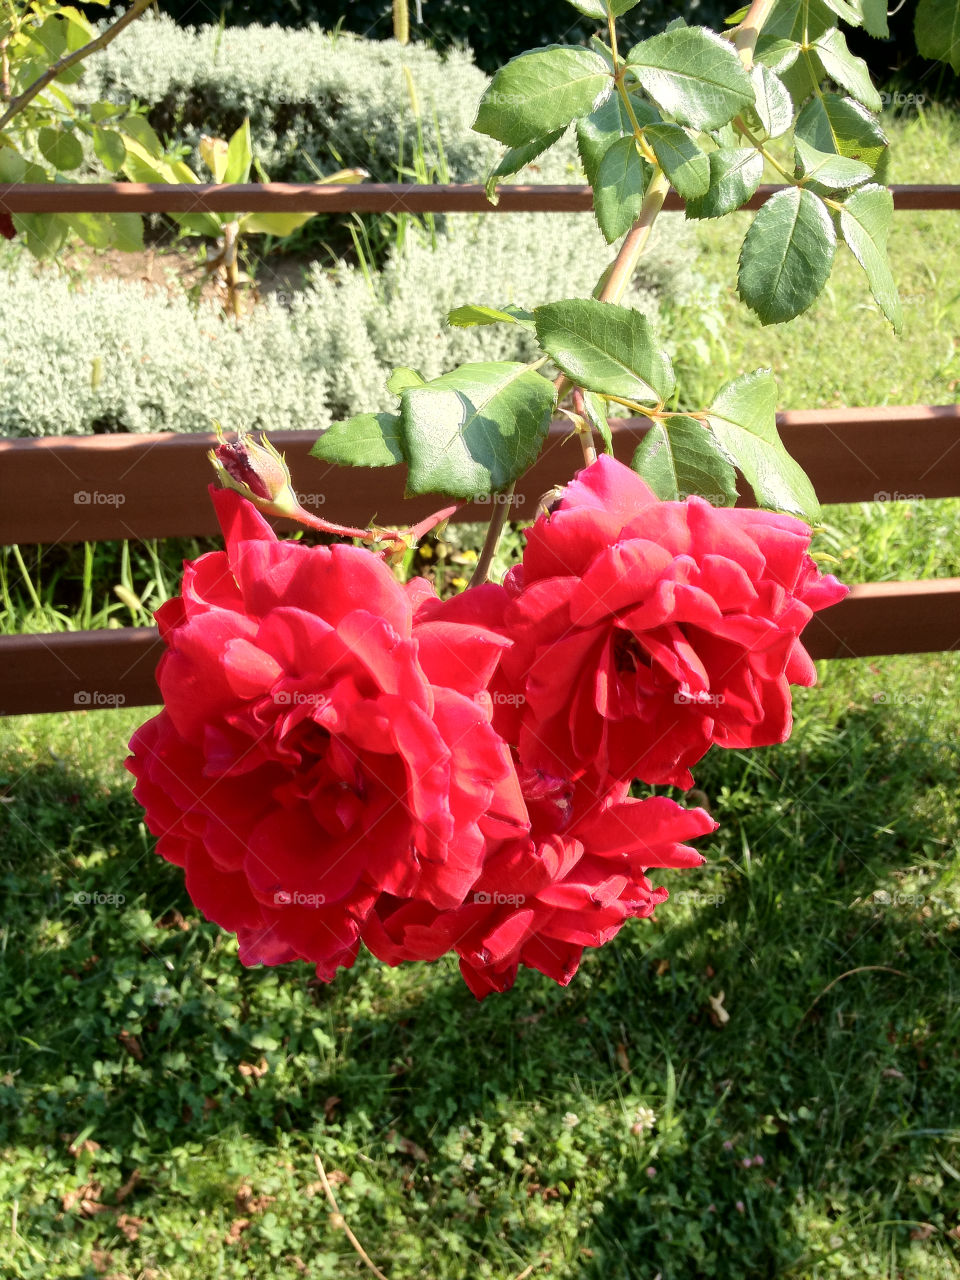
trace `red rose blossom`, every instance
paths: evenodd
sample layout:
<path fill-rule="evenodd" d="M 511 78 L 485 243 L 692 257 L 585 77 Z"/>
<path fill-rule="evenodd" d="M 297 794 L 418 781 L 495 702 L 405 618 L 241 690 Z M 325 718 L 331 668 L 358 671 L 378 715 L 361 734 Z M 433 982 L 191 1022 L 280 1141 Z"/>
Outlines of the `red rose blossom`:
<path fill-rule="evenodd" d="M 629 799 L 625 783 L 598 798 L 585 784 L 526 774 L 523 788 L 533 825 L 529 838 L 507 840 L 488 857 L 467 901 L 457 909 L 442 912 L 420 900 L 403 901 L 385 894 L 363 923 L 364 944 L 380 959 L 394 966 L 405 961 L 436 960 L 450 949 L 459 953 L 462 976 L 478 998 L 510 988 L 522 963 L 567 986 L 577 970 L 585 947 L 599 947 L 616 935 L 627 919 L 649 916 L 668 896 L 666 888 L 654 888 L 644 874 L 649 867 L 683 868 L 699 865 L 704 858 L 682 842 L 717 828 L 704 809 L 687 810 L 667 798 Z"/>
<path fill-rule="evenodd" d="M 275 964 L 299 958 L 313 961 L 324 978 L 353 963 L 363 922 L 381 895 L 411 896 L 433 910 L 457 908 L 478 879 L 489 842 L 526 833 L 529 822 L 509 753 L 490 725 L 491 706 L 482 693 L 507 641 L 472 621 L 467 610 L 454 620 L 414 625 L 414 607 L 424 604 L 423 587 L 405 590 L 375 554 L 352 546 L 310 547 L 278 538 L 249 503 L 231 490 L 212 492 L 228 548 L 186 565 L 181 597 L 164 604 L 157 616 L 167 649 L 157 671 L 165 709 L 134 734 L 128 766 L 162 857 L 185 868 L 188 893 L 206 916 L 238 934 L 243 962 Z"/>
<path fill-rule="evenodd" d="M 714 744 L 730 747 L 762 746 L 786 740 L 791 727 L 791 684 L 814 684 L 815 669 L 798 636 L 814 612 L 841 599 L 848 590 L 832 577 L 821 577 L 808 553 L 811 529 L 793 517 L 746 509 L 716 509 L 700 498 L 662 502 L 630 468 L 604 455 L 566 486 L 558 508 L 529 529 L 522 564 L 509 573 L 505 586 L 512 598 L 502 624 L 514 643 L 502 659 L 506 683 L 520 696 L 496 706 L 498 730 L 518 746 L 523 766 L 559 776 L 593 775 L 691 787 L 689 768 Z"/>

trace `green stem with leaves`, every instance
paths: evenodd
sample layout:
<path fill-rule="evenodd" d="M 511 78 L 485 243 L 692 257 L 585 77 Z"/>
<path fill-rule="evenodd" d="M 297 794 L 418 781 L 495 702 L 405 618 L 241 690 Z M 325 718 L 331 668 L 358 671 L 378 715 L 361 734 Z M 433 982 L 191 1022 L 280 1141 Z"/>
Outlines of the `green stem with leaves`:
<path fill-rule="evenodd" d="M 140 16 L 152 4 L 154 0 L 135 0 L 129 10 L 98 36 L 80 48 L 64 55 L 54 63 L 24 91 L 11 101 L 0 119 L 0 131 L 50 84 L 66 71 L 84 60 L 92 54 L 106 47 L 129 25 Z"/>

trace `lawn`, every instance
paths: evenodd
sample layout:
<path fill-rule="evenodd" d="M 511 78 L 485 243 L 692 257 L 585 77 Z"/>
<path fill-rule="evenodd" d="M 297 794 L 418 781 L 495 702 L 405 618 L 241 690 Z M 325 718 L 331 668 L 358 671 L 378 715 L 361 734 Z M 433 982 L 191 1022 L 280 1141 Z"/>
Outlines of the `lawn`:
<path fill-rule="evenodd" d="M 588 960 L 567 990 L 525 972 L 512 993 L 477 1004 L 449 962 L 390 971 L 366 958 L 327 988 L 306 967 L 244 971 L 232 939 L 200 918 L 183 891 L 182 874 L 155 857 L 122 765 L 127 738 L 146 713 L 130 709 L 0 721 L 0 879 L 4 900 L 0 981 L 0 1197 L 9 1210 L 0 1235 L 0 1274 L 42 1280 L 348 1277 L 361 1267 L 325 1199 L 313 1157 L 321 1157 L 346 1223 L 390 1280 L 541 1277 L 600 1280 L 841 1276 L 936 1280 L 960 1275 L 960 654 L 820 664 L 821 686 L 797 692 L 795 735 L 781 748 L 710 754 L 695 774 L 721 829 L 703 845 L 708 867 L 666 880 L 674 894 L 654 922 L 634 923 Z M 775 332 L 754 326 L 723 294 L 704 379 L 771 362 L 781 375 L 783 404 L 952 402 L 958 379 L 955 215 L 897 215 L 891 250 L 907 303 L 906 335 L 893 347 L 848 254 L 815 312 Z M 829 508 L 816 547 L 848 581 L 960 574 L 957 501 Z M 895 181 L 960 181 L 960 125 L 937 113 L 896 126 Z M 703 227 L 706 276 L 715 289 L 729 285 L 717 227 Z M 468 558 L 454 546 L 450 574 Z"/>

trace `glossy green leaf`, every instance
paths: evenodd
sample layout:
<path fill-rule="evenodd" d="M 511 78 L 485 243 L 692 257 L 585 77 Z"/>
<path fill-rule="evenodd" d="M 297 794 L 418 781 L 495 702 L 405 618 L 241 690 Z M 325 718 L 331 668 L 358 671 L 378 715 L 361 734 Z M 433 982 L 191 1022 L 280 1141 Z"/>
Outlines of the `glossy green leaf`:
<path fill-rule="evenodd" d="M 642 403 L 662 403 L 674 392 L 675 378 L 670 360 L 657 344 L 650 322 L 638 311 L 593 299 L 573 299 L 544 305 L 535 310 L 536 330 L 540 344 L 562 371 L 582 388 Z"/>
<path fill-rule="evenodd" d="M 836 83 L 870 111 L 879 112 L 882 108 L 882 99 L 872 82 L 866 62 L 850 53 L 844 36 L 836 27 L 815 40 L 813 47 L 827 75 Z"/>
<path fill-rule="evenodd" d="M 842 237 L 866 273 L 873 297 L 898 334 L 902 326 L 902 309 L 896 284 L 888 262 L 886 245 L 893 214 L 893 198 L 888 188 L 870 184 L 851 194 L 844 201 L 839 215 Z"/>
<path fill-rule="evenodd" d="M 863 25 L 868 34 L 876 38 L 885 38 L 889 36 L 889 30 L 887 8 L 887 0 L 862 0 L 863 14 L 864 18 Z"/>
<path fill-rule="evenodd" d="M 794 114 L 793 101 L 786 87 L 774 71 L 759 62 L 753 69 L 751 76 L 755 92 L 755 101 L 751 110 L 758 120 L 765 135 L 770 138 L 776 138 L 787 132 L 793 122 Z"/>
<path fill-rule="evenodd" d="M 589 391 L 583 391 L 582 396 L 585 418 L 592 429 L 600 435 L 604 445 L 604 450 L 609 454 L 613 454 L 613 444 L 612 433 L 606 409 L 605 401 L 598 395 Z"/>
<path fill-rule="evenodd" d="M 92 137 L 95 154 L 107 170 L 116 174 L 122 167 L 126 157 L 126 149 L 122 138 L 116 130 L 94 126 L 92 130 Z"/>
<path fill-rule="evenodd" d="M 780 38 L 800 44 L 815 40 L 828 29 L 836 26 L 836 17 L 824 0 L 778 0 L 764 24 L 761 39 Z"/>
<path fill-rule="evenodd" d="M 914 27 L 918 51 L 922 57 L 948 63 L 956 73 L 960 75 L 960 4 L 955 0 L 919 0 L 915 14 Z"/>
<path fill-rule="evenodd" d="M 874 175 L 869 165 L 857 160 L 831 152 L 823 152 L 811 146 L 799 137 L 795 137 L 795 150 L 798 167 L 805 181 L 811 181 L 831 190 L 851 188 L 867 181 Z"/>
<path fill-rule="evenodd" d="M 681 500 L 691 495 L 697 495 L 717 506 L 733 506 L 737 501 L 736 473 L 712 433 L 701 421 L 682 415 L 674 415 L 651 425 L 634 454 L 631 467 L 662 500 Z"/>
<path fill-rule="evenodd" d="M 51 257 L 57 254 L 69 238 L 71 231 L 70 223 L 66 215 L 54 214 L 13 214 L 14 227 L 26 243 L 29 252 L 36 258 L 41 259 Z M 29 174 L 26 180 L 32 180 Z"/>
<path fill-rule="evenodd" d="M 864 162 L 876 171 L 888 145 L 888 140 L 877 122 L 861 105 L 850 98 L 843 98 L 833 94 L 825 94 L 820 98 L 816 98 L 803 107 L 796 121 L 795 135 L 822 152 L 833 152 Z"/>
<path fill-rule="evenodd" d="M 59 171 L 70 171 L 79 167 L 83 160 L 83 147 L 77 136 L 72 132 L 64 129 L 45 126 L 40 129 L 38 135 L 39 149 L 46 159 Z"/>
<path fill-rule="evenodd" d="M 863 17 L 862 13 L 861 0 L 855 0 L 855 3 L 851 3 L 847 0 L 823 0 L 827 7 L 849 25 L 858 26 L 862 25 Z"/>
<path fill-rule="evenodd" d="M 765 324 L 787 321 L 802 313 L 816 300 L 829 276 L 835 251 L 836 235 L 828 210 L 821 199 L 808 190 L 790 188 L 776 193 L 758 212 L 745 238 L 741 252 L 738 285 L 741 298 Z"/>
<path fill-rule="evenodd" d="M 308 210 L 300 212 L 266 213 L 250 213 L 242 216 L 239 221 L 241 234 L 268 234 L 281 239 L 292 234 L 316 215 Z"/>
<path fill-rule="evenodd" d="M 377 468 L 399 464 L 403 461 L 399 428 L 399 415 L 387 413 L 364 413 L 345 421 L 332 423 L 319 437 L 311 449 L 311 456 L 335 465 Z"/>
<path fill-rule="evenodd" d="M 113 233 L 113 239 L 114 247 L 123 252 L 139 252 L 143 250 L 144 242 L 143 219 L 138 213 L 115 213 L 109 215 Z"/>
<path fill-rule="evenodd" d="M 686 213 L 689 218 L 703 219 L 720 217 L 741 207 L 756 191 L 762 179 L 764 166 L 761 154 L 753 148 L 721 148 L 709 154 L 710 184 L 708 191 L 702 197 L 686 200 Z"/>
<path fill-rule="evenodd" d="M 247 117 L 229 140 L 227 163 L 222 181 L 227 184 L 248 182 L 252 163 L 252 148 L 249 119 Z"/>
<path fill-rule="evenodd" d="M 424 385 L 407 389 L 402 396 L 400 427 L 403 452 L 409 467 L 408 489 L 412 493 L 437 492 L 461 498 L 503 490 L 531 465 L 543 444 L 556 402 L 556 391 L 552 383 L 524 364 L 512 362 L 469 363 Z"/>
<path fill-rule="evenodd" d="M 753 88 L 749 77 L 731 44 L 703 28 L 680 27 L 642 41 L 631 49 L 626 62 L 646 92 L 655 103 L 682 123 L 698 129 L 715 129 L 726 123 L 753 102 Z"/>
<path fill-rule="evenodd" d="M 786 451 L 779 436 L 776 423 L 777 383 L 770 369 L 761 369 L 738 377 L 724 386 L 707 412 L 708 422 L 726 456 L 740 471 L 754 492 L 759 505 L 802 516 L 812 521 L 819 517 L 819 504 L 812 486 L 804 471 Z"/>
<path fill-rule="evenodd" d="M 609 147 L 599 165 L 593 187 L 594 208 L 601 231 L 608 243 L 612 243 L 627 232 L 640 213 L 651 168 L 639 153 L 635 139 L 632 135 L 617 140 Z"/>
<path fill-rule="evenodd" d="M 393 370 L 387 380 L 387 389 L 394 395 L 399 397 L 407 389 L 426 385 L 426 381 L 418 371 L 401 365 Z"/>
<path fill-rule="evenodd" d="M 495 194 L 499 179 L 518 173 L 560 139 L 565 131 L 565 126 L 521 147 L 509 148 L 488 176 L 485 183 L 485 190 L 488 200 L 495 205 L 500 198 Z"/>
<path fill-rule="evenodd" d="M 798 41 L 777 36 L 772 36 L 766 32 L 761 32 L 756 45 L 754 60 L 757 65 L 765 65 L 779 76 L 796 62 L 801 52 L 802 46 Z"/>
<path fill-rule="evenodd" d="M 498 71 L 482 99 L 474 125 L 477 131 L 491 136 L 510 147 L 521 147 L 567 126 L 570 122 L 595 110 L 613 90 L 613 79 L 603 58 L 596 52 L 578 47 L 556 45 L 515 57 Z"/>
<path fill-rule="evenodd" d="M 451 311 L 446 318 L 449 326 L 460 328 L 489 325 L 502 322 L 517 324 L 531 330 L 535 328 L 533 313 L 513 306 L 507 306 L 501 309 L 478 304 L 467 304 Z"/>
<path fill-rule="evenodd" d="M 143 116 L 131 115 L 124 122 L 125 131 L 138 142 L 146 153 L 156 159 L 160 159 L 163 155 L 163 147 L 160 139 Z"/>
<path fill-rule="evenodd" d="M 661 167 L 672 185 L 684 199 L 694 199 L 706 194 L 710 183 L 710 166 L 708 156 L 693 141 L 681 126 L 670 123 L 661 123 L 648 126 L 644 131 L 644 137 L 652 148 Z"/>
<path fill-rule="evenodd" d="M 598 169 L 606 153 L 613 144 L 624 137 L 633 137 L 633 127 L 622 95 L 618 92 L 613 94 L 596 110 L 578 120 L 576 126 L 578 149 L 588 181 L 592 186 L 596 185 Z M 641 127 L 660 119 L 659 114 L 653 106 L 641 98 L 632 98 L 632 108 Z"/>

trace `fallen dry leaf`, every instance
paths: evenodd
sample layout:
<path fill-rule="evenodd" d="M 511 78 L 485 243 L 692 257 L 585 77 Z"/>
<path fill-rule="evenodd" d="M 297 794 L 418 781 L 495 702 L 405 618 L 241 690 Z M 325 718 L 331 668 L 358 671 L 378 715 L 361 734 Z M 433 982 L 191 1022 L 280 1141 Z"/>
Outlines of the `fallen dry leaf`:
<path fill-rule="evenodd" d="M 114 1201 L 116 1204 L 120 1204 L 128 1198 L 141 1180 L 141 1174 L 139 1169 L 134 1169 L 125 1183 L 115 1192 Z"/>
<path fill-rule="evenodd" d="M 250 1219 L 244 1218 L 238 1218 L 233 1220 L 225 1237 L 225 1243 L 229 1245 L 234 1245 L 240 1243 L 243 1232 L 251 1225 Z"/>
<path fill-rule="evenodd" d="M 931 1223 L 924 1223 L 919 1227 L 911 1230 L 910 1235 L 911 1240 L 925 1241 L 935 1234 L 936 1229 Z"/>
<path fill-rule="evenodd" d="M 261 1057 L 260 1061 L 256 1064 L 242 1062 L 238 1064 L 238 1070 L 243 1077 L 248 1078 L 260 1079 L 269 1072 L 269 1065 L 265 1057 Z"/>
<path fill-rule="evenodd" d="M 416 1143 L 397 1134 L 395 1130 L 390 1130 L 387 1135 L 387 1141 L 396 1146 L 398 1150 L 420 1162 L 427 1162 L 429 1157 L 426 1151 Z"/>
<path fill-rule="evenodd" d="M 255 1196 L 252 1187 L 244 1183 L 236 1192 L 235 1199 L 237 1209 L 242 1213 L 255 1215 L 261 1213 L 268 1205 L 276 1200 L 276 1196 L 266 1195 Z"/>
<path fill-rule="evenodd" d="M 124 1049 L 132 1055 L 138 1062 L 144 1060 L 144 1052 L 141 1044 L 137 1036 L 125 1029 L 119 1033 L 117 1038 Z"/>
<path fill-rule="evenodd" d="M 625 1045 L 620 1041 L 616 1047 L 615 1054 L 618 1065 L 621 1071 L 625 1073 L 629 1073 L 631 1069 L 628 1054 Z"/>
<path fill-rule="evenodd" d="M 145 1225 L 146 1220 L 142 1218 L 126 1214 L 122 1214 L 118 1217 L 117 1225 L 128 1241 L 133 1242 L 139 1238 L 140 1228 Z"/>
<path fill-rule="evenodd" d="M 333 1118 L 335 1113 L 341 1101 L 339 1096 L 334 1095 L 327 1097 L 323 1105 L 324 1117 L 329 1123 Z"/>
<path fill-rule="evenodd" d="M 89 1137 L 77 1145 L 76 1139 L 79 1135 L 60 1134 L 61 1140 L 66 1143 L 69 1154 L 75 1157 L 82 1153 L 87 1154 L 93 1154 L 100 1149 L 100 1144 Z"/>
<path fill-rule="evenodd" d="M 100 1213 L 109 1211 L 108 1206 L 99 1203 L 103 1190 L 102 1184 L 98 1182 L 91 1182 L 64 1194 L 62 1198 L 62 1208 L 68 1212 L 73 1210 L 83 1217 L 92 1217 Z"/>
<path fill-rule="evenodd" d="M 724 1007 L 725 992 L 721 990 L 717 996 L 709 995 L 708 1000 L 710 1007 L 710 1019 L 714 1026 L 718 1027 L 726 1025 L 730 1020 L 730 1014 Z"/>

